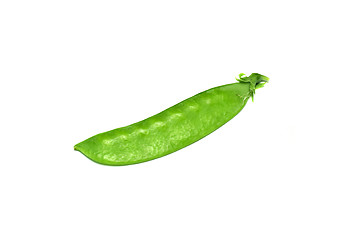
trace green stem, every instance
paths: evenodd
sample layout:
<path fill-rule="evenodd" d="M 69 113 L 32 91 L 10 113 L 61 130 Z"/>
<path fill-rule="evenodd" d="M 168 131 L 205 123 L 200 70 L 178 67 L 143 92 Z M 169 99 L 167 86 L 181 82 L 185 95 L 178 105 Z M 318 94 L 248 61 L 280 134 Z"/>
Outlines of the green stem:
<path fill-rule="evenodd" d="M 245 76 L 245 74 L 241 73 L 240 75 L 239 73 L 239 78 L 240 79 L 236 78 L 237 81 L 245 83 L 250 83 L 250 94 L 252 98 L 252 102 L 254 99 L 255 89 L 258 89 L 263 87 L 265 83 L 269 82 L 269 78 L 263 75 L 256 73 L 252 73 L 249 77 Z"/>

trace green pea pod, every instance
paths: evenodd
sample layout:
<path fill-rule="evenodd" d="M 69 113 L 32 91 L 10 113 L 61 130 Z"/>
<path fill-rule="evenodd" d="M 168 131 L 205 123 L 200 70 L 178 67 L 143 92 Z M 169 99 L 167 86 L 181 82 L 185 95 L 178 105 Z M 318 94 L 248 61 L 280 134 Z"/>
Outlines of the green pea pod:
<path fill-rule="evenodd" d="M 73 148 L 83 153 L 87 157 L 95 162 L 106 165 L 112 165 L 117 166 L 141 163 L 167 155 L 185 147 L 197 141 L 211 133 L 229 121 L 241 111 L 247 102 L 249 98 L 254 96 L 255 89 L 263 86 L 269 79 L 262 75 L 254 73 L 247 77 L 242 74 L 239 75 L 238 83 L 229 84 L 213 88 L 195 95 L 157 114 L 144 120 L 125 127 L 119 128 L 96 135 L 78 144 Z"/>

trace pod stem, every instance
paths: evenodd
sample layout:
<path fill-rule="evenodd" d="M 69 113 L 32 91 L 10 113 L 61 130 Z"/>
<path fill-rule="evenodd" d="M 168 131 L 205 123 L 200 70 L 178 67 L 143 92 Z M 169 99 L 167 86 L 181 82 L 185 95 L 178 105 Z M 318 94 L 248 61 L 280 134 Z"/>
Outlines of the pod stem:
<path fill-rule="evenodd" d="M 250 83 L 250 96 L 252 97 L 252 101 L 254 101 L 255 88 L 256 89 L 258 89 L 263 87 L 269 80 L 269 78 L 263 75 L 257 73 L 253 73 L 249 76 L 244 75 L 246 74 L 240 73 L 239 76 L 239 78 L 236 78 L 237 81 L 245 83 Z"/>

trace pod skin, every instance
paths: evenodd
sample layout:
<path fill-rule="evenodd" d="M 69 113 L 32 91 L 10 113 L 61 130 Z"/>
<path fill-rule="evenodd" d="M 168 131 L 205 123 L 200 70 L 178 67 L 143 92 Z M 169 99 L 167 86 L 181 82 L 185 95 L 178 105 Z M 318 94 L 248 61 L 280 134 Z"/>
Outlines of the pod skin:
<path fill-rule="evenodd" d="M 153 116 L 141 121 L 128 126 L 101 133 L 75 145 L 74 149 L 79 151 L 94 162 L 106 165 L 120 166 L 141 163 L 161 157 L 174 152 L 187 146 L 197 141 L 211 133 L 226 123 L 238 114 L 246 104 L 249 98 L 254 96 L 255 89 L 263 86 L 269 79 L 262 75 L 254 73 L 247 77 L 243 74 L 239 74 L 239 82 L 213 88 L 200 93 L 185 100 Z"/>

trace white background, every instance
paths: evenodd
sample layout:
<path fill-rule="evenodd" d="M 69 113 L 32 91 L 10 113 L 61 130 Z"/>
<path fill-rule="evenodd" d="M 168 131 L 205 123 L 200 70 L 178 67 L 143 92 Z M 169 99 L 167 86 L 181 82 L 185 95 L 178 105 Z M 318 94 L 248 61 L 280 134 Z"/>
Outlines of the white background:
<path fill-rule="evenodd" d="M 337 219 L 336 88 L 337 47 L 336 26 L 337 21 L 335 1 L 258 1 L 73 1 L 29 1 L 1 0 L 0 5 L 0 131 L 0 239 L 111 239 L 122 240 L 251 239 L 337 239 Z M 254 103 L 250 102 L 236 118 L 203 140 L 166 157 L 145 163 L 124 167 L 109 167 L 96 164 L 72 149 L 75 144 L 95 134 L 133 123 L 157 113 L 184 99 L 209 88 L 233 82 L 240 72 L 248 73 L 257 72 L 270 77 L 270 83 L 257 91 Z"/>

